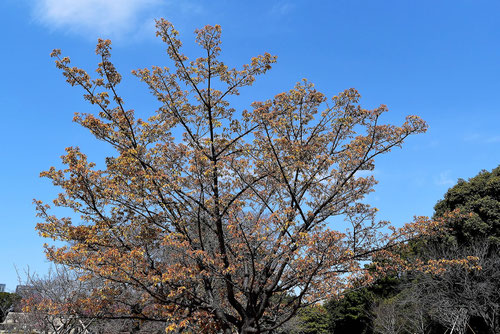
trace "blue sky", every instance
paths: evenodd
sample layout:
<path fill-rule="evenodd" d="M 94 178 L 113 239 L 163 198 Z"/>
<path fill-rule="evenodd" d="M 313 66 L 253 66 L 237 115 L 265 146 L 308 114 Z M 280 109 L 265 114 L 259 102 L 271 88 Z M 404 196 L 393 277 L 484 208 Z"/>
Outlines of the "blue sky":
<path fill-rule="evenodd" d="M 132 69 L 155 65 L 169 65 L 163 46 L 154 36 L 154 18 L 164 17 L 172 22 L 181 33 L 187 55 L 198 56 L 192 31 L 207 24 L 221 24 L 223 31 L 223 58 L 229 65 L 238 66 L 248 61 L 250 57 L 267 51 L 278 56 L 278 63 L 266 76 L 258 78 L 254 86 L 243 91 L 235 107 L 247 108 L 251 101 L 268 99 L 305 77 L 316 84 L 317 89 L 330 96 L 353 86 L 362 93 L 362 105 L 370 109 L 384 103 L 391 109 L 383 120 L 399 125 L 407 114 L 417 114 L 426 120 L 430 127 L 428 133 L 410 138 L 404 147 L 382 157 L 376 162 L 375 175 L 380 182 L 367 200 L 380 209 L 379 219 L 391 220 L 396 226 L 411 220 L 414 215 L 432 215 L 434 204 L 458 178 L 470 178 L 483 169 L 490 170 L 500 164 L 500 20 L 500 2 L 475 0 L 434 1 L 362 1 L 352 0 L 306 1 L 85 0 L 2 0 L 0 4 L 2 40 L 0 90 L 1 135 L 0 194 L 0 283 L 6 283 L 9 291 L 18 283 L 14 264 L 22 274 L 27 267 L 42 274 L 49 268 L 42 250 L 43 241 L 33 229 L 37 221 L 32 203 L 33 198 L 50 201 L 58 191 L 48 181 L 37 177 L 41 171 L 58 164 L 66 146 L 80 146 L 90 159 L 101 163 L 108 149 L 71 121 L 74 112 L 93 110 L 81 98 L 81 91 L 66 84 L 48 55 L 53 48 L 60 48 L 77 65 L 93 71 L 98 60 L 93 53 L 98 36 L 113 39 L 113 60 L 124 76 L 121 92 L 130 107 L 146 114 L 156 106 L 146 87 L 129 74 Z"/>

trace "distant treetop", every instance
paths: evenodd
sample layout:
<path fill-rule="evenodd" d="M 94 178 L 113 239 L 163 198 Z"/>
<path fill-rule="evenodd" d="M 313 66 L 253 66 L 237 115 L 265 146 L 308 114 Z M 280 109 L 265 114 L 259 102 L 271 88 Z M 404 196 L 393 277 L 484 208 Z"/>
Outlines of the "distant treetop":
<path fill-rule="evenodd" d="M 435 207 L 435 218 L 442 217 L 445 213 L 457 210 L 464 214 L 461 218 L 450 221 L 451 235 L 453 240 L 459 244 L 469 243 L 476 240 L 487 238 L 491 243 L 500 244 L 500 166 L 490 172 L 483 170 L 476 176 L 467 180 L 460 179 L 456 185 L 448 190 L 443 199 L 438 202 Z"/>

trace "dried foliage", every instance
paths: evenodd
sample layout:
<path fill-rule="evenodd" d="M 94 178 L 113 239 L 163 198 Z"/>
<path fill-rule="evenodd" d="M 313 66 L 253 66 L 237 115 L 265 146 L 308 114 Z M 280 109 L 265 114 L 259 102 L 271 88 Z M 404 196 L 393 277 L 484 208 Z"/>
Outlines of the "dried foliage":
<path fill-rule="evenodd" d="M 166 44 L 173 68 L 157 67 L 132 72 L 149 87 L 162 106 L 147 120 L 138 119 L 117 92 L 121 77 L 110 60 L 111 42 L 100 39 L 95 52 L 101 57 L 96 79 L 72 64 L 56 49 L 52 54 L 69 84 L 84 88 L 84 98 L 99 109 L 97 114 L 77 114 L 73 119 L 116 150 L 116 155 L 106 158 L 106 169 L 98 170 L 77 147 L 70 147 L 62 158 L 65 170 L 51 169 L 41 174 L 63 190 L 54 201 L 55 206 L 71 208 L 81 216 L 81 222 L 49 215 L 49 205 L 36 201 L 39 215 L 45 221 L 36 226 L 41 235 L 67 243 L 62 247 L 46 247 L 49 260 L 86 272 L 79 280 L 98 278 L 104 283 L 92 289 L 88 297 L 78 301 L 79 307 L 91 313 L 117 317 L 168 321 L 167 331 L 263 333 L 271 331 L 290 319 L 300 308 L 329 298 L 343 290 L 352 281 L 366 275 L 362 265 L 381 249 L 390 258 L 390 246 L 428 229 L 429 222 L 423 218 L 387 237 L 379 230 L 388 223 L 374 221 L 375 209 L 360 203 L 376 182 L 374 178 L 358 171 L 373 170 L 375 157 L 400 146 L 409 135 L 425 132 L 427 126 L 418 116 L 409 116 L 401 126 L 381 124 L 380 117 L 388 109 L 384 105 L 369 111 L 358 104 L 360 96 L 356 89 L 348 89 L 329 100 L 306 80 L 267 101 L 253 103 L 250 110 L 237 111 L 229 105 L 228 99 L 270 69 L 277 58 L 267 53 L 254 58 L 240 69 L 230 68 L 220 60 L 221 27 L 207 26 L 196 32 L 196 41 L 202 49 L 203 56 L 191 61 L 182 52 L 178 33 L 168 21 L 158 20 L 157 34 Z M 330 226 L 333 217 L 345 217 L 350 228 Z"/>

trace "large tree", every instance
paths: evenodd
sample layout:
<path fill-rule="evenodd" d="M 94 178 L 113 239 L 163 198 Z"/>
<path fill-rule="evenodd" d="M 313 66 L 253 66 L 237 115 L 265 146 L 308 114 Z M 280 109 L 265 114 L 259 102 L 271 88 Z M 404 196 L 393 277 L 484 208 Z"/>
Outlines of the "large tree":
<path fill-rule="evenodd" d="M 375 321 L 381 333 L 389 333 L 388 328 L 380 325 L 385 322 L 389 323 L 393 320 L 407 328 L 407 332 L 441 333 L 446 329 L 457 332 L 498 333 L 500 326 L 500 278 L 499 263 L 500 229 L 500 166 L 490 172 L 483 170 L 477 175 L 467 180 L 460 179 L 457 184 L 450 188 L 436 205 L 434 219 L 442 219 L 445 233 L 431 237 L 424 237 L 412 243 L 411 251 L 403 255 L 410 257 L 452 259 L 476 258 L 476 265 L 471 267 L 465 266 L 452 266 L 438 275 L 420 273 L 415 276 L 399 277 L 403 291 L 393 298 L 388 298 L 375 309 Z"/>
<path fill-rule="evenodd" d="M 70 208 L 79 214 L 81 221 L 49 215 L 49 206 L 37 200 L 37 207 L 44 222 L 36 225 L 41 235 L 65 242 L 63 247 L 46 247 L 49 260 L 79 270 L 82 280 L 99 277 L 104 283 L 79 301 L 79 306 L 90 312 L 119 317 L 167 321 L 169 330 L 207 332 L 267 333 L 286 322 L 301 308 L 329 298 L 364 273 L 361 265 L 377 250 L 386 249 L 394 239 L 384 239 L 378 229 L 385 224 L 374 221 L 375 209 L 360 202 L 376 182 L 374 178 L 357 172 L 373 169 L 375 157 L 400 146 L 409 135 L 426 131 L 426 124 L 416 116 L 409 116 L 401 127 L 381 124 L 380 116 L 388 109 L 383 105 L 370 111 L 358 105 L 360 96 L 355 89 L 348 89 L 329 100 L 305 79 L 292 89 L 263 102 L 254 102 L 249 110 L 238 111 L 229 104 L 243 87 L 251 85 L 257 76 L 268 71 L 277 58 L 267 53 L 254 58 L 240 69 L 230 68 L 220 60 L 220 26 L 207 26 L 196 32 L 196 41 L 202 49 L 202 56 L 191 61 L 182 52 L 178 33 L 168 21 L 159 20 L 157 34 L 166 44 L 174 68 L 158 67 L 133 71 L 150 89 L 162 106 L 147 120 L 138 119 L 117 91 L 121 76 L 110 61 L 111 43 L 100 39 L 95 52 L 101 57 L 96 79 L 80 68 L 70 66 L 70 60 L 57 50 L 52 53 L 69 84 L 83 87 L 86 99 L 98 109 L 96 114 L 77 114 L 74 120 L 115 149 L 115 154 L 106 159 L 106 169 L 98 170 L 77 147 L 67 148 L 63 159 L 66 169 L 51 168 L 42 174 L 63 190 L 54 201 L 55 206 Z M 331 225 L 334 217 L 345 217 L 350 227 L 343 233 L 347 224 Z"/>

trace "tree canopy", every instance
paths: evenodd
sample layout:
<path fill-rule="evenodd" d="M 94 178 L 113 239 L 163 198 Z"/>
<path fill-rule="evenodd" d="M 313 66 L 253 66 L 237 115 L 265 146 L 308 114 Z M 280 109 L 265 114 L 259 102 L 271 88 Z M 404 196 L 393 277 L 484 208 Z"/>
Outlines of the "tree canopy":
<path fill-rule="evenodd" d="M 2 292 L 0 292 L 0 322 L 3 322 L 5 318 L 8 313 L 15 305 L 17 303 L 20 301 L 20 297 L 14 293 Z"/>
<path fill-rule="evenodd" d="M 373 170 L 376 157 L 400 146 L 409 135 L 425 132 L 427 126 L 418 116 L 409 116 L 401 126 L 382 124 L 381 117 L 388 108 L 383 105 L 370 111 L 359 106 L 360 94 L 354 89 L 348 89 L 329 99 L 306 80 L 269 100 L 254 102 L 249 110 L 237 110 L 228 103 L 244 87 L 251 86 L 257 76 L 266 73 L 277 59 L 268 53 L 253 58 L 239 69 L 231 68 L 220 60 L 221 26 L 207 26 L 196 32 L 196 41 L 203 51 L 200 57 L 190 61 L 182 52 L 178 33 L 170 22 L 158 20 L 156 33 L 166 44 L 173 68 L 157 67 L 132 71 L 149 89 L 162 106 L 146 120 L 138 118 L 119 93 L 120 76 L 110 59 L 112 42 L 100 39 L 95 53 L 101 58 L 95 79 L 82 69 L 70 66 L 70 59 L 56 49 L 52 54 L 70 85 L 83 87 L 85 99 L 97 109 L 96 113 L 76 114 L 73 120 L 115 149 L 115 154 L 106 159 L 106 167 L 100 171 L 77 147 L 68 147 L 62 160 L 66 167 L 60 171 L 53 167 L 41 174 L 63 190 L 54 201 L 54 206 L 70 208 L 80 215 L 81 220 L 50 215 L 50 206 L 37 200 L 38 214 L 45 221 L 36 225 L 40 234 L 66 243 L 63 247 L 47 246 L 47 256 L 52 261 L 76 269 L 81 280 L 98 278 L 103 282 L 73 304 L 86 312 L 107 316 L 166 321 L 170 331 L 262 333 L 270 332 L 293 317 L 299 309 L 338 294 L 353 281 L 366 275 L 363 265 L 376 251 L 389 249 L 390 245 L 407 237 L 406 232 L 421 231 L 422 220 L 390 237 L 378 230 L 387 223 L 374 221 L 375 209 L 360 202 L 376 182 L 373 176 L 357 173 L 363 170 Z M 333 217 L 345 217 L 350 228 L 329 226 Z"/>
<path fill-rule="evenodd" d="M 474 177 L 467 180 L 460 179 L 457 184 L 448 190 L 443 199 L 438 202 L 435 207 L 435 217 L 441 217 L 445 214 L 457 210 L 465 214 L 459 218 L 450 220 L 449 225 L 450 231 L 449 236 L 456 242 L 460 244 L 469 244 L 481 240 L 500 245 L 500 166 L 489 172 L 484 170 Z"/>
<path fill-rule="evenodd" d="M 411 242 L 411 250 L 401 255 L 410 257 L 452 259 L 474 258 L 476 265 L 472 267 L 450 266 L 438 275 L 420 273 L 418 275 L 396 276 L 402 290 L 388 296 L 377 296 L 380 300 L 372 305 L 373 321 L 371 325 L 377 333 L 408 333 L 412 332 L 427 333 L 440 333 L 451 329 L 462 334 L 469 330 L 476 333 L 497 333 L 499 328 L 498 313 L 500 309 L 499 262 L 498 248 L 499 244 L 500 198 L 500 166 L 490 172 L 482 171 L 477 175 L 467 180 L 461 180 L 446 192 L 443 199 L 436 204 L 434 218 L 443 220 L 444 233 L 431 237 L 424 236 Z M 363 303 L 357 301 L 356 306 L 363 307 Z"/>

